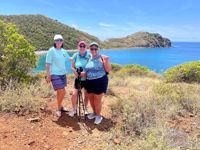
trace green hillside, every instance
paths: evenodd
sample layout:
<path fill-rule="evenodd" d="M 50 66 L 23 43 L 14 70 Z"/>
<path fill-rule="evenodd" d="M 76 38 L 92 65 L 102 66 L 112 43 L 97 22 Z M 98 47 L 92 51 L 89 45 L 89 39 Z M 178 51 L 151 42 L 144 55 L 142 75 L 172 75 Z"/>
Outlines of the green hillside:
<path fill-rule="evenodd" d="M 75 29 L 57 21 L 58 20 L 54 20 L 42 15 L 14 15 L 4 16 L 0 15 L 0 19 L 5 20 L 3 21 L 10 22 L 16 24 L 18 28 L 20 33 L 25 36 L 25 37 L 33 46 L 37 48 L 37 50 L 46 50 L 50 47 L 52 46 L 53 40 L 53 36 L 56 34 L 62 34 L 64 38 L 65 42 L 65 48 L 68 49 L 74 49 L 77 47 L 77 43 L 81 40 L 84 40 L 88 42 L 94 41 L 99 42 L 101 41 L 97 38 L 84 32 Z"/>

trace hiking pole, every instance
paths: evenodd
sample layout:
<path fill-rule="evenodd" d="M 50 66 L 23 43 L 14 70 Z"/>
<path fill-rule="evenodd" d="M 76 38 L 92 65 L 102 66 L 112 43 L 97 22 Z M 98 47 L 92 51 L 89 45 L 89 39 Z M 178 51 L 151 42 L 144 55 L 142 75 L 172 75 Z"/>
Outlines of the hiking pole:
<path fill-rule="evenodd" d="M 81 68 L 77 68 L 78 77 L 77 78 L 77 82 L 78 80 L 77 84 L 78 90 L 77 97 L 77 101 L 78 113 L 77 113 L 79 118 L 78 118 L 80 122 L 81 116 L 81 105 L 83 110 L 84 119 L 86 119 L 85 112 L 85 107 L 83 98 L 81 88 L 81 76 L 82 68 L 80 67 Z"/>

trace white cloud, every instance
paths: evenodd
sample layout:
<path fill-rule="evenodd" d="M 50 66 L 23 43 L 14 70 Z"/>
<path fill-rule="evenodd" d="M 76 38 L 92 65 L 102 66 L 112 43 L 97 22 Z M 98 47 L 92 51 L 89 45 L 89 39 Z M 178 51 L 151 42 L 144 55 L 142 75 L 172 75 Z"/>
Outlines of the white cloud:
<path fill-rule="evenodd" d="M 99 26 L 104 27 L 114 27 L 116 25 L 105 23 L 101 22 L 100 21 Z"/>
<path fill-rule="evenodd" d="M 124 37 L 128 35 L 132 34 L 139 31 L 143 31 L 157 33 L 161 34 L 163 37 L 167 37 L 168 38 L 172 41 L 195 41 L 199 42 L 200 40 L 200 25 L 198 25 L 194 26 L 189 24 L 177 25 L 156 25 L 138 24 L 133 22 L 129 22 L 123 26 L 109 26 L 112 24 L 104 24 L 107 26 L 103 26 L 105 25 L 95 28 L 89 28 L 81 29 L 90 34 L 96 36 L 102 40 L 105 40 L 109 38 L 115 38 Z"/>

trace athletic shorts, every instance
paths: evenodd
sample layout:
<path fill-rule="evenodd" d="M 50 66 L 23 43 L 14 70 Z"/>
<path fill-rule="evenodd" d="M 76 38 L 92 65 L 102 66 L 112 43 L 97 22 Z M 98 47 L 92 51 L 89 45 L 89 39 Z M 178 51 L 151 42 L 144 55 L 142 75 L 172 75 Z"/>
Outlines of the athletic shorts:
<path fill-rule="evenodd" d="M 54 90 L 62 89 L 66 86 L 67 82 L 66 75 L 51 75 L 51 80 Z"/>
<path fill-rule="evenodd" d="M 87 93 L 93 93 L 98 95 L 104 93 L 108 92 L 107 91 L 108 83 L 108 76 L 106 75 L 102 77 L 97 79 L 90 80 L 86 80 L 86 87 Z"/>

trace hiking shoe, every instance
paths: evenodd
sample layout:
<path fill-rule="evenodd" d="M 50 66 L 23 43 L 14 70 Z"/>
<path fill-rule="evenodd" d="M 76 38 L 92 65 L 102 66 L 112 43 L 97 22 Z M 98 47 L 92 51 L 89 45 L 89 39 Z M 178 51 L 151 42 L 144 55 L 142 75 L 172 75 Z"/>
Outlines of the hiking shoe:
<path fill-rule="evenodd" d="M 100 124 L 103 119 L 103 117 L 99 115 L 96 115 L 94 123 L 95 124 L 97 125 Z"/>
<path fill-rule="evenodd" d="M 95 113 L 91 113 L 87 115 L 87 118 L 90 119 L 90 120 L 95 118 L 96 114 Z"/>
<path fill-rule="evenodd" d="M 61 111 L 60 110 L 56 110 L 55 114 L 56 114 L 57 117 L 61 117 Z"/>
<path fill-rule="evenodd" d="M 62 112 L 67 112 L 67 108 L 62 106 L 61 109 Z"/>
<path fill-rule="evenodd" d="M 71 117 L 75 117 L 73 116 L 76 115 L 78 113 L 74 110 L 71 111 L 67 114 Z"/>

